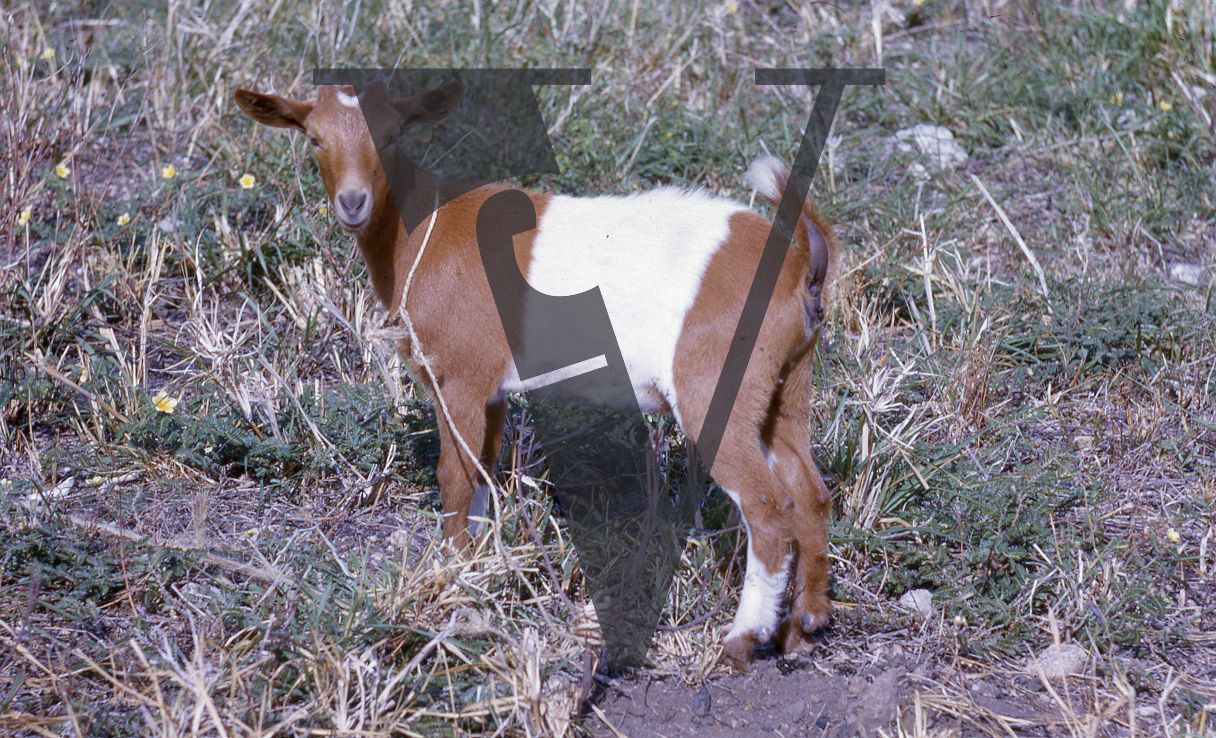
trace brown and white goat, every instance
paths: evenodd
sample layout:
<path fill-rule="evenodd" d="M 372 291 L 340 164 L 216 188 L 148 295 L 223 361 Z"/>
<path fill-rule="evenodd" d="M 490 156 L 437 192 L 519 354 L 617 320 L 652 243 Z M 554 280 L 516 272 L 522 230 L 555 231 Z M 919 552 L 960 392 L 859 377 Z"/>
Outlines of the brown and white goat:
<path fill-rule="evenodd" d="M 647 412 L 672 412 L 688 437 L 697 438 L 770 228 L 769 221 L 739 204 L 701 191 L 666 188 L 628 196 L 577 197 L 530 192 L 538 228 L 514 238 L 515 256 L 531 287 L 550 295 L 569 295 L 600 287 L 640 405 Z M 726 654 L 742 669 L 751 663 L 755 643 L 777 637 L 779 648 L 792 652 L 829 620 L 827 534 L 830 496 L 812 459 L 809 420 L 811 366 L 819 324 L 808 290 L 827 289 L 838 251 L 829 229 L 809 203 L 805 204 L 711 471 L 714 480 L 740 508 L 748 535 L 748 563 L 738 610 L 726 641 Z M 504 187 L 489 185 L 466 193 L 439 207 L 405 306 L 454 424 L 469 448 L 480 452 L 480 464 L 492 471 L 500 453 L 508 393 L 523 390 L 479 254 L 475 225 L 481 204 Z M 408 232 L 395 206 L 373 141 L 353 89 L 323 86 L 314 102 L 238 90 L 234 99 L 258 123 L 300 130 L 311 139 L 326 190 L 340 225 L 355 236 L 379 301 L 393 314 L 398 311 L 406 277 L 418 255 L 427 223 Z M 444 512 L 443 534 L 461 547 L 476 533 L 468 519 L 485 515 L 488 490 L 441 416 L 438 475 Z M 395 103 L 406 124 L 441 120 L 451 112 L 460 96 L 458 87 L 437 95 L 435 90 Z M 755 160 L 744 177 L 775 208 L 789 174 L 776 158 Z M 827 261 L 827 277 L 818 285 L 812 265 Z M 415 377 L 428 377 L 413 365 Z"/>

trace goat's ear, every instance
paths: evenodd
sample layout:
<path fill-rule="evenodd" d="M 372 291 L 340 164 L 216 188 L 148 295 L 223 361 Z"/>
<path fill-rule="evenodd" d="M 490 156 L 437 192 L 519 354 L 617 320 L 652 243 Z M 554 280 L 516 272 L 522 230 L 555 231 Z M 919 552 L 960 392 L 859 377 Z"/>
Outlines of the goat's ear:
<path fill-rule="evenodd" d="M 451 114 L 459 104 L 463 95 L 463 85 L 457 80 L 452 80 L 440 86 L 406 99 L 397 101 L 394 105 L 401 119 L 402 127 L 418 124 L 433 123 L 443 120 Z"/>
<path fill-rule="evenodd" d="M 235 102 L 246 115 L 261 124 L 276 127 L 283 127 L 305 130 L 304 121 L 314 107 L 312 102 L 293 100 L 270 94 L 261 93 L 239 88 L 234 95 Z"/>

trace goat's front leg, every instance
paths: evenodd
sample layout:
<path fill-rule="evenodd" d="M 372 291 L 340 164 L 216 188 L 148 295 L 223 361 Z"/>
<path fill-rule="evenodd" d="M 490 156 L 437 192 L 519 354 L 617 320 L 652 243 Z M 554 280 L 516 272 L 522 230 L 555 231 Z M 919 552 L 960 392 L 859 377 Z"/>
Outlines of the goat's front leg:
<path fill-rule="evenodd" d="M 740 508 L 747 534 L 747 569 L 734 622 L 725 639 L 725 655 L 739 671 L 750 669 L 756 644 L 766 642 L 775 635 L 794 551 L 787 518 L 793 510 L 783 493 L 775 486 L 771 471 L 757 444 L 726 443 L 713 470 L 715 480 Z"/>
<path fill-rule="evenodd" d="M 487 399 L 484 393 L 472 392 L 469 387 L 440 382 L 447 411 L 433 395 L 440 436 L 440 456 L 437 473 L 441 493 L 443 513 L 443 535 L 459 550 L 466 549 L 478 531 L 480 523 L 470 524 L 470 516 L 483 517 L 487 511 L 489 489 L 484 478 L 465 450 L 465 446 L 480 457 L 482 468 L 492 475 L 502 438 L 502 425 L 506 403 L 500 399 Z M 457 439 L 457 431 L 464 444 Z"/>
<path fill-rule="evenodd" d="M 810 643 L 812 633 L 828 624 L 830 617 L 830 601 L 828 595 L 828 548 L 827 531 L 830 512 L 830 495 L 813 459 L 809 458 L 810 438 L 805 438 L 795 447 L 779 434 L 773 447 L 774 470 L 786 497 L 793 502 L 793 510 L 789 518 L 796 543 L 796 555 L 788 611 L 778 630 L 778 644 L 784 654 L 794 653 Z M 807 449 L 800 455 L 794 448 Z"/>

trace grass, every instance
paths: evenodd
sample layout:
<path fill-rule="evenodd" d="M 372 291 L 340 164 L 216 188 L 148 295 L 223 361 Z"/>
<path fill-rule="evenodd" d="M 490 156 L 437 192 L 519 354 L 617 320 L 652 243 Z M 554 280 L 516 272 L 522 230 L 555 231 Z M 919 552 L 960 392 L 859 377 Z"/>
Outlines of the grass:
<path fill-rule="evenodd" d="M 401 368 L 352 246 L 325 211 L 319 177 L 298 140 L 254 129 L 230 103 L 236 86 L 307 92 L 313 66 L 592 66 L 592 87 L 537 89 L 562 171 L 527 183 L 567 192 L 628 192 L 668 183 L 701 186 L 745 200 L 742 168 L 765 149 L 789 159 L 811 104 L 809 90 L 754 88 L 752 66 L 884 65 L 888 85 L 847 90 L 814 193 L 846 242 L 847 264 L 816 376 L 817 458 L 837 498 L 832 547 L 837 626 L 813 659 L 898 631 L 925 666 L 898 728 L 904 734 L 1042 732 L 1045 725 L 995 716 L 966 690 L 970 678 L 1018 683 L 1028 658 L 1056 639 L 1083 645 L 1091 662 L 1055 706 L 1069 735 L 1201 735 L 1216 723 L 1214 536 L 1216 513 L 1216 193 L 1212 184 L 1216 21 L 1208 4 L 1186 0 L 1053 4 L 930 0 L 875 8 L 753 1 L 705 5 L 514 3 L 340 4 L 324 0 L 147 5 L 135 1 L 3 8 L 0 234 L 0 531 L 0 733 L 23 735 L 575 734 L 605 728 L 583 710 L 599 631 L 523 405 L 513 408 L 494 534 L 466 561 L 438 551 L 434 414 Z M 710 678 L 741 579 L 742 546 L 726 500 L 715 494 L 704 506 L 644 673 L 698 683 Z M 891 145 L 896 131 L 921 122 L 947 126 L 971 157 L 960 170 L 915 172 L 922 157 Z M 912 588 L 932 590 L 936 614 L 923 622 L 894 603 Z M 1016 241 L 1020 238 L 1046 269 L 1046 295 Z M 1176 280 L 1177 265 L 1199 265 L 1199 285 Z M 156 409 L 157 394 L 179 400 L 172 414 Z M 972 175 L 1008 215 L 1006 227 Z"/>

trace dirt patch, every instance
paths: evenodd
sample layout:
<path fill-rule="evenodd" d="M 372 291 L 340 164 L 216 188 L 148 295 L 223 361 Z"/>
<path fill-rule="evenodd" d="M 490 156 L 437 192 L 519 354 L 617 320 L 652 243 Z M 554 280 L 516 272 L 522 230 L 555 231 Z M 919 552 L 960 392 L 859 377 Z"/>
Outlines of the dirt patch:
<path fill-rule="evenodd" d="M 700 685 L 643 676 L 613 682 L 600 707 L 609 723 L 619 732 L 629 736 L 659 736 L 707 738 L 766 735 L 871 736 L 893 731 L 909 669 L 902 663 L 889 663 L 864 667 L 851 675 L 815 665 L 808 657 L 773 658 L 757 662 L 751 673 L 742 676 L 717 672 Z M 592 724 L 593 735 L 608 736 L 616 734 L 601 720 Z"/>

